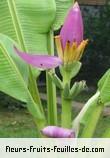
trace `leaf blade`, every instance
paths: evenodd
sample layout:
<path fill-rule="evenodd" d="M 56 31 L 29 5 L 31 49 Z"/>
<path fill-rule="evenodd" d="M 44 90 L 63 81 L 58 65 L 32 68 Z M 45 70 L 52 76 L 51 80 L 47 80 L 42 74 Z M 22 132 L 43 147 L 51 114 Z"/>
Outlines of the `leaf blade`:
<path fill-rule="evenodd" d="M 69 9 L 72 5 L 74 2 L 74 0 L 55 0 L 56 2 L 56 16 L 55 21 L 53 27 L 54 25 L 54 30 L 58 30 L 61 26 L 62 25 L 63 25 L 65 17 Z"/>
<path fill-rule="evenodd" d="M 42 115 L 38 105 L 36 105 L 32 98 L 30 93 L 27 87 L 26 83 L 22 77 L 22 76 L 19 70 L 13 60 L 10 56 L 8 52 L 2 43 L 0 43 L 0 84 L 0 91 L 4 92 L 9 95 L 23 102 L 28 102 L 27 107 L 30 112 L 34 117 L 35 118 L 39 119 L 43 119 L 43 115 Z"/>
<path fill-rule="evenodd" d="M 110 81 L 110 69 L 107 70 L 107 71 L 102 77 L 99 81 L 98 84 L 98 88 L 100 92 L 101 101 L 105 104 L 109 103 L 110 101 L 110 83 L 109 85 Z"/>

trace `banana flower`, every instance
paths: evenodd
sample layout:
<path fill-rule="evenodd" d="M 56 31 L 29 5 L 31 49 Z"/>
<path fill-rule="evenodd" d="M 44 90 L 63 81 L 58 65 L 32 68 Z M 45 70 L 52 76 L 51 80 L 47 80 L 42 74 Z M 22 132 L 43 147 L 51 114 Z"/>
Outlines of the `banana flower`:
<path fill-rule="evenodd" d="M 75 134 L 73 130 L 59 127 L 55 126 L 49 126 L 45 127 L 43 130 L 42 128 L 42 132 L 41 130 L 42 134 L 48 137 L 53 138 L 75 138 Z"/>
<path fill-rule="evenodd" d="M 63 26 L 60 32 L 60 35 L 55 37 L 56 46 L 57 48 L 58 54 L 60 58 L 65 63 L 76 61 L 79 61 L 81 58 L 84 51 L 86 44 L 87 46 L 88 40 L 83 40 L 83 22 L 80 8 L 77 2 L 76 2 L 72 8 L 71 7 L 66 18 Z"/>

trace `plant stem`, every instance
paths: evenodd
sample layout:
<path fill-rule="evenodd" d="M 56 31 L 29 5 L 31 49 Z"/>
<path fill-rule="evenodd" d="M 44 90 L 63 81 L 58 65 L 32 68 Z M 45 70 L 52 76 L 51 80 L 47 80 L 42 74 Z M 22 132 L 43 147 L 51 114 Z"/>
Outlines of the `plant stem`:
<path fill-rule="evenodd" d="M 46 72 L 46 76 L 47 92 L 47 102 L 48 106 L 47 104 L 48 108 L 48 124 L 51 125 L 57 125 L 57 113 L 56 98 L 56 88 L 54 84 L 51 80 L 50 75 L 49 77 L 48 72 Z M 50 55 L 54 55 L 54 46 L 53 35 L 53 31 L 50 31 L 50 32 L 48 36 L 48 54 Z M 53 71 L 54 73 L 54 70 Z"/>
<path fill-rule="evenodd" d="M 63 93 L 62 95 L 62 112 L 61 116 L 62 122 L 62 127 L 67 128 L 71 128 L 71 112 L 72 108 L 71 103 L 73 101 L 65 99 L 63 96 Z"/>
<path fill-rule="evenodd" d="M 62 127 L 67 128 L 71 128 L 71 119 L 72 115 L 71 117 L 72 111 L 72 100 L 70 99 L 64 98 L 63 94 L 63 90 L 61 95 L 62 99 L 62 114 L 61 115 Z M 63 74 L 63 84 L 65 88 L 66 83 L 68 83 L 70 87 L 69 74 L 65 71 Z"/>
<path fill-rule="evenodd" d="M 38 89 L 36 82 L 36 80 L 33 75 L 32 72 L 31 68 L 29 66 L 29 79 L 28 88 L 34 101 L 37 105 L 35 106 L 39 106 L 39 110 L 40 110 L 44 118 L 43 120 L 36 119 L 38 120 L 34 119 L 34 121 L 37 127 L 37 135 L 39 138 L 43 137 L 41 133 L 41 128 L 42 130 L 45 126 L 46 120 L 45 122 L 45 116 L 41 101 Z"/>
<path fill-rule="evenodd" d="M 103 110 L 104 106 L 103 104 L 98 104 L 97 106 L 97 103 L 93 111 L 94 112 L 91 112 L 90 118 L 84 128 L 80 137 L 83 138 L 92 138 L 92 137 L 94 133 L 98 122 L 101 114 Z"/>
<path fill-rule="evenodd" d="M 31 94 L 33 98 L 34 101 L 36 101 L 34 102 L 38 104 L 40 109 L 43 114 L 44 114 L 44 113 L 41 101 L 38 89 L 36 82 L 36 80 L 33 75 L 32 72 L 31 68 L 29 66 L 29 82 L 28 87 Z"/>

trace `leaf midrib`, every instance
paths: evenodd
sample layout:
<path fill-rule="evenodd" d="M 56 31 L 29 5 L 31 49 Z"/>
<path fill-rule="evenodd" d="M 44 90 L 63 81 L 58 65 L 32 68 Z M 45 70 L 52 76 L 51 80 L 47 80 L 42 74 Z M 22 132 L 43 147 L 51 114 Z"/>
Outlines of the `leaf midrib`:
<path fill-rule="evenodd" d="M 19 18 L 17 13 L 15 1 L 13 0 L 7 0 L 8 5 L 12 20 L 14 28 L 15 28 L 15 30 L 18 42 L 19 42 L 19 44 L 24 51 L 26 50 L 26 48 L 23 36 L 22 30 L 20 25 Z"/>

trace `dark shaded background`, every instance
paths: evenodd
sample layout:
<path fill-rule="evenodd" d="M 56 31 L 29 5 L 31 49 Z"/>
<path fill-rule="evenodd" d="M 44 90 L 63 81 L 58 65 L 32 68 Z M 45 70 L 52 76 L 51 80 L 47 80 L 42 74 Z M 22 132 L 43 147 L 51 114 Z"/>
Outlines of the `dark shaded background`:
<path fill-rule="evenodd" d="M 86 7 L 84 7 L 82 8 L 83 12 L 85 28 L 85 38 L 88 38 L 89 40 L 89 44 L 82 59 L 83 66 L 79 75 L 78 74 L 78 79 L 84 79 L 86 80 L 88 85 L 92 86 L 96 86 L 98 81 L 100 78 L 110 66 L 110 5 L 107 5 L 103 6 L 94 6 L 94 8 Z"/>

